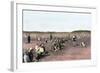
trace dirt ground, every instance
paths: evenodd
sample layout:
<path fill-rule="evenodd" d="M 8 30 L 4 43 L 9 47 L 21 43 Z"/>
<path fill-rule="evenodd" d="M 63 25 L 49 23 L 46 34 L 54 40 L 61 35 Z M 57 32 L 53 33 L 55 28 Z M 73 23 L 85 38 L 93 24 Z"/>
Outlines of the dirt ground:
<path fill-rule="evenodd" d="M 37 40 L 33 40 L 29 43 L 28 44 L 26 39 L 26 42 L 24 39 L 23 44 L 23 49 L 29 48 L 31 48 L 29 47 L 34 48 L 36 44 L 43 43 L 44 43 L 44 45 L 47 51 L 49 51 L 50 55 L 46 56 L 45 56 L 38 61 L 42 61 L 40 62 L 44 61 L 42 62 L 47 61 L 58 61 L 73 60 L 78 60 L 91 59 L 91 42 L 90 44 L 91 40 L 90 42 L 91 38 L 89 33 L 89 36 L 87 36 L 77 39 L 77 41 L 75 42 L 71 41 L 71 39 L 68 39 L 64 44 L 64 48 L 61 50 L 56 51 L 56 52 L 51 50 L 51 45 L 52 43 L 49 39 L 47 43 L 46 44 L 44 40 L 39 41 Z M 82 44 L 80 44 L 82 41 L 85 42 L 86 46 L 84 47 L 80 45 Z"/>
<path fill-rule="evenodd" d="M 45 57 L 42 59 L 40 60 L 43 61 L 58 61 L 71 60 L 78 60 L 87 59 L 91 59 L 91 53 L 90 48 L 80 48 L 82 49 L 78 48 L 71 48 L 67 50 L 63 50 L 66 51 L 61 55 L 53 55 Z M 74 50 L 73 51 L 73 49 L 74 49 Z"/>

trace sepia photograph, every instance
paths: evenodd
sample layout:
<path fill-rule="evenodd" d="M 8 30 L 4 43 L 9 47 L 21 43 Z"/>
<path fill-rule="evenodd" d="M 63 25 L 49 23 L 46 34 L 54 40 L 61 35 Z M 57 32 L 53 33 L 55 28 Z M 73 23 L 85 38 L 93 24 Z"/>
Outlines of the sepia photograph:
<path fill-rule="evenodd" d="M 92 17 L 91 12 L 80 12 L 68 11 L 64 11 L 46 10 L 23 9 L 22 12 L 22 62 L 25 63 L 43 62 L 47 62 L 62 61 L 82 60 L 90 60 L 91 58 L 91 31 Z"/>
<path fill-rule="evenodd" d="M 50 4 L 35 4 L 34 2 L 32 3 L 16 2 L 12 2 L 12 13 L 11 11 L 12 17 L 11 16 L 12 24 L 12 38 L 11 59 L 11 69 L 14 71 L 23 71 L 38 70 L 55 69 L 60 68 L 58 69 L 65 68 L 80 67 L 95 66 L 97 62 L 96 63 L 97 57 L 96 58 L 97 51 L 97 47 L 96 49 L 95 43 L 98 39 L 95 36 L 95 32 L 96 26 L 95 28 L 96 22 L 96 8 L 94 7 L 77 6 L 73 6 Z"/>

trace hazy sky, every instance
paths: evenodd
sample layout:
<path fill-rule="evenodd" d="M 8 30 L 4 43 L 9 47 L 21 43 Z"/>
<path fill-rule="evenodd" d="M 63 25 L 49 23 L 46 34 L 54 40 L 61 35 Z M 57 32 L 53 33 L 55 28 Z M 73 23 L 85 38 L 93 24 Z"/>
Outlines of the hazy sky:
<path fill-rule="evenodd" d="M 69 13 L 65 12 L 67 13 L 59 12 L 51 12 L 35 11 L 24 11 L 23 14 L 23 30 L 26 31 L 51 31 L 66 32 L 76 30 L 91 30 L 92 19 L 91 18 L 91 14 L 74 13 Z"/>

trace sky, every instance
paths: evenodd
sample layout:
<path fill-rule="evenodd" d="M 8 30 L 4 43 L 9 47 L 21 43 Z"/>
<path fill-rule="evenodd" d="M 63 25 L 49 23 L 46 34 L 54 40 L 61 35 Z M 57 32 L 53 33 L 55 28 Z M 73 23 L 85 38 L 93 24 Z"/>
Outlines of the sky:
<path fill-rule="evenodd" d="M 23 11 L 23 31 L 40 31 L 49 32 L 47 31 L 51 32 L 49 31 L 62 32 L 69 32 L 77 30 L 91 30 L 92 19 L 91 14 L 81 13 L 76 13 L 60 12 L 53 12 L 37 11 Z"/>

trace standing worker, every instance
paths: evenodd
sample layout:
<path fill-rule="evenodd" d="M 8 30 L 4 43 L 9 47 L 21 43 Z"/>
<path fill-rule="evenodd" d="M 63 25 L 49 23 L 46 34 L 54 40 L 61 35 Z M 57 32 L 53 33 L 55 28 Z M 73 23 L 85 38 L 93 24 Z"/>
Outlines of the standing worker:
<path fill-rule="evenodd" d="M 31 40 L 31 39 L 30 35 L 29 34 L 27 38 L 28 42 L 29 44 Z"/>

